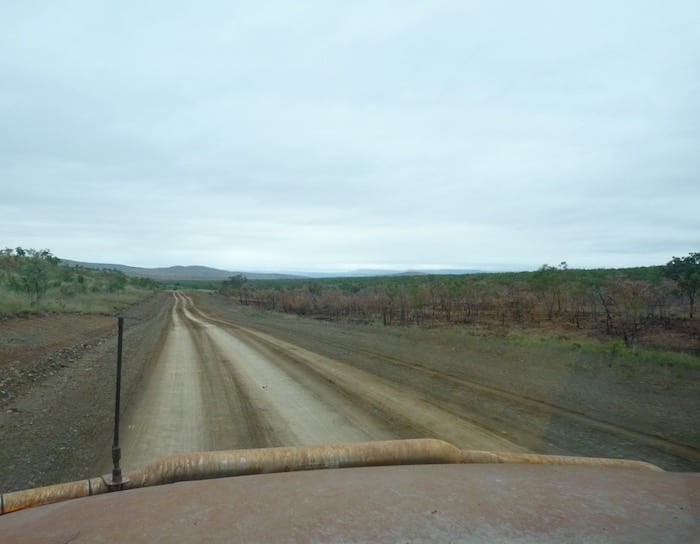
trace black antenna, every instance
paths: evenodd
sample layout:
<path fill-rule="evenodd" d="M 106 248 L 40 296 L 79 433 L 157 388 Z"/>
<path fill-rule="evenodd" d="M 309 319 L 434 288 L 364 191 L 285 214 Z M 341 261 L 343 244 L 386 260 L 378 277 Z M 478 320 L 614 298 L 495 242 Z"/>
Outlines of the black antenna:
<path fill-rule="evenodd" d="M 108 475 L 103 478 L 108 486 L 112 489 L 120 490 L 128 480 L 122 476 L 122 471 L 120 467 L 121 451 L 119 444 L 120 412 L 120 399 L 121 385 L 122 363 L 122 350 L 123 340 L 124 316 L 118 316 L 117 364 L 116 381 L 115 407 L 114 428 L 112 451 L 113 468 L 111 477 Z"/>

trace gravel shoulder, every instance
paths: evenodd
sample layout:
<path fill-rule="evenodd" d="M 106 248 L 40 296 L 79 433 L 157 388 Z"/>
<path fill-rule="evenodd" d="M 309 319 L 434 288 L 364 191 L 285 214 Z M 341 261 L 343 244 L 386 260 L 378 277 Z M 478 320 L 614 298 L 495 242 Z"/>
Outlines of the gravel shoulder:
<path fill-rule="evenodd" d="M 5 492 L 95 476 L 97 469 L 110 462 L 113 422 L 116 349 L 116 318 L 107 316 L 84 316 L 61 315 L 6 320 L 0 324 L 0 359 L 5 361 L 0 367 L 0 379 L 2 394 L 0 401 L 0 489 Z M 123 399 L 126 404 L 137 390 L 147 363 L 160 348 L 172 297 L 165 293 L 159 293 L 123 312 L 126 320 L 124 352 Z M 31 346 L 27 353 L 16 346 Z"/>

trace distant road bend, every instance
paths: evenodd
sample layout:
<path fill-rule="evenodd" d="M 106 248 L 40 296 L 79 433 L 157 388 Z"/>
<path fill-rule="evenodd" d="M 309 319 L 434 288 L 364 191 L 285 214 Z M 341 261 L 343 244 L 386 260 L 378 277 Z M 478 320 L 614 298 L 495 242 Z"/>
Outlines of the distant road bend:
<path fill-rule="evenodd" d="M 462 448 L 507 451 L 526 451 L 522 447 L 428 401 L 410 390 L 342 362 L 312 352 L 266 334 L 211 317 L 199 310 L 187 294 L 176 292 L 167 336 L 157 359 L 150 366 L 140 392 L 126 413 L 122 449 L 123 466 L 128 469 L 137 468 L 159 457 L 180 452 L 326 443 L 351 442 L 427 436 L 444 439 Z"/>

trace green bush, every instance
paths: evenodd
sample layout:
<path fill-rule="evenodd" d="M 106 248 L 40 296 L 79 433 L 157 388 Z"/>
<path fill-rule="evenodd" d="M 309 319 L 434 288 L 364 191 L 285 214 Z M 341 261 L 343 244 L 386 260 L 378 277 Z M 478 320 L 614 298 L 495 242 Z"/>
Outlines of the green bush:
<path fill-rule="evenodd" d="M 113 270 L 97 270 L 76 266 L 66 266 L 48 250 L 38 250 L 18 248 L 13 249 L 0 250 L 0 315 L 19 315 L 32 312 L 55 312 L 110 313 L 134 303 L 143 298 L 159 287 L 157 283 L 152 280 L 140 278 L 129 278 L 119 271 Z"/>

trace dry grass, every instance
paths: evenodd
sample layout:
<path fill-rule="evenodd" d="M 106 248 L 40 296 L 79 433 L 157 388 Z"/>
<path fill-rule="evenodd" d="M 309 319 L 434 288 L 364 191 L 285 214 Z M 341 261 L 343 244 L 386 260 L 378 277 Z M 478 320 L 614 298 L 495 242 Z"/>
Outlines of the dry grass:
<path fill-rule="evenodd" d="M 93 292 L 70 294 L 63 294 L 57 289 L 51 289 L 36 302 L 27 295 L 0 288 L 0 315 L 7 316 L 13 316 L 40 313 L 67 313 L 90 314 L 114 314 L 152 294 L 153 290 L 135 288 L 129 285 L 126 289 L 116 292 Z"/>

